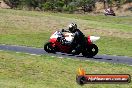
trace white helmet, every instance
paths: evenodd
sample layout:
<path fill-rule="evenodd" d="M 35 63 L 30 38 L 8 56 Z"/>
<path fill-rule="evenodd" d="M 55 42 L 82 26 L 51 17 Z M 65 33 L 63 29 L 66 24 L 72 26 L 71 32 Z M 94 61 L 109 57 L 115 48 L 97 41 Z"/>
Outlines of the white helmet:
<path fill-rule="evenodd" d="M 74 30 L 77 29 L 77 25 L 73 23 L 72 23 L 70 24 L 69 24 L 68 28 L 69 26 L 69 31 L 72 32 L 76 31 Z"/>

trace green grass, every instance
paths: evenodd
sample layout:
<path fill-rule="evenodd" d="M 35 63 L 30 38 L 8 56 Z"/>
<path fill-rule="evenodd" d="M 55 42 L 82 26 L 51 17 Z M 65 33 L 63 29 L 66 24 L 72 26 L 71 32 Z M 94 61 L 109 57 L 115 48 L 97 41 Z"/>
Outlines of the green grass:
<path fill-rule="evenodd" d="M 65 17 L 72 18 L 80 19 L 87 20 L 91 20 L 101 22 L 107 22 L 112 23 L 110 22 L 114 23 L 125 24 L 130 24 L 131 25 L 132 21 L 131 23 L 132 18 L 130 16 L 126 17 L 128 16 L 125 17 L 121 16 L 123 17 L 119 16 L 121 17 L 116 16 L 118 17 L 114 16 L 116 17 L 110 16 L 98 15 L 84 14 L 70 14 L 56 13 L 50 13 L 57 16 L 58 15 Z"/>
<path fill-rule="evenodd" d="M 30 11 L 12 10 L 0 9 L 0 44 L 11 44 L 29 46 L 39 47 L 43 47 L 43 44 L 48 41 L 49 38 L 52 32 L 56 31 L 54 30 L 59 30 L 66 27 L 70 22 L 76 22 L 81 30 L 86 34 L 84 35 L 92 35 L 101 36 L 101 38 L 98 42 L 97 40 L 97 44 L 99 48 L 100 49 L 99 54 L 106 54 L 132 56 L 132 24 L 132 17 L 113 17 L 107 16 L 109 17 L 98 15 L 100 16 L 85 15 L 84 13 L 83 15 L 79 14 L 68 14 L 60 13 L 40 12 Z"/>
<path fill-rule="evenodd" d="M 101 29 L 101 28 L 106 29 L 104 28 L 109 29 L 117 29 L 123 31 L 132 31 L 132 25 L 131 27 L 132 21 L 132 17 L 128 16 L 129 17 L 114 17 L 110 16 L 96 15 L 95 16 L 91 15 L 79 14 L 70 14 L 56 13 L 51 13 L 52 15 L 59 16 L 63 17 L 72 18 L 83 20 L 87 20 L 87 21 L 91 27 L 97 28 L 98 30 L 98 28 Z"/>
<path fill-rule="evenodd" d="M 123 56 L 121 55 L 131 56 L 132 58 L 132 39 L 119 38 L 115 37 L 101 37 L 100 41 L 97 41 L 97 45 L 98 45 L 100 50 L 99 53 L 102 54 L 119 55 Z"/>
<path fill-rule="evenodd" d="M 39 47 L 43 47 L 44 43 L 46 43 L 47 42 L 49 38 L 49 34 L 47 33 L 36 33 L 32 34 L 19 34 L 5 35 L 0 35 L 0 38 L 1 42 L 0 43 L 2 44 L 6 43 L 5 44 L 17 45 L 30 46 Z"/>
<path fill-rule="evenodd" d="M 86 22 L 88 23 L 87 26 L 91 28 L 95 28 L 100 29 L 100 28 L 107 29 L 117 29 L 121 31 L 123 31 L 130 32 L 131 30 L 132 18 L 131 16 L 127 17 L 113 17 L 98 15 L 100 16 L 94 15 L 96 16 L 89 15 L 71 14 L 55 13 L 49 13 L 45 12 L 43 13 L 31 11 L 26 11 L 22 12 L 24 11 L 14 10 L 4 10 L 0 9 L 0 11 L 3 15 L 3 13 L 7 15 L 12 15 L 23 16 L 27 16 L 39 18 L 44 17 L 53 18 L 55 19 L 59 17 L 59 19 L 63 20 L 66 19 L 74 22 L 75 20 L 78 24 L 79 22 L 81 25 L 83 24 L 81 24 L 82 23 L 86 24 Z M 80 23 L 80 20 L 82 22 Z M 71 19 L 73 20 L 70 20 Z"/>
<path fill-rule="evenodd" d="M 119 64 L 104 63 L 100 62 L 92 61 L 86 61 L 70 59 L 65 58 L 61 59 L 62 58 L 53 57 L 45 55 L 39 56 L 34 56 L 28 55 L 21 53 L 17 54 L 13 52 L 0 52 L 0 88 L 112 88 L 130 88 L 132 87 L 132 83 L 128 84 L 89 84 L 82 86 L 78 85 L 75 80 L 78 68 L 80 67 L 80 65 L 85 69 L 88 74 L 128 74 L 132 75 L 132 70 L 131 72 L 132 67 L 127 65 Z"/>

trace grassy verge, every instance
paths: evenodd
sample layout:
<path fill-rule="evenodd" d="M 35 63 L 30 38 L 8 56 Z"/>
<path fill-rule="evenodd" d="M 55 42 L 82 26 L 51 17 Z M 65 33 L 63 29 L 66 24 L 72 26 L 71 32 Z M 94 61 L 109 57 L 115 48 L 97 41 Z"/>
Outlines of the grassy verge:
<path fill-rule="evenodd" d="M 118 73 L 124 74 L 128 74 L 132 75 L 132 70 L 131 72 L 132 67 L 127 65 L 119 64 L 102 63 L 93 61 L 86 61 L 70 59 L 63 58 L 63 59 L 55 57 L 48 56 L 44 55 L 40 56 L 32 56 L 21 53 L 17 54 L 13 52 L 0 52 L 0 87 L 3 88 L 112 88 L 130 88 L 132 87 L 132 83 L 128 84 L 90 84 L 82 86 L 76 84 L 75 79 L 77 71 L 80 65 L 82 65 L 86 71 L 87 73 L 94 74 L 120 74 Z"/>
<path fill-rule="evenodd" d="M 57 14 L 63 17 L 73 18 L 87 20 L 91 20 L 101 22 L 115 23 L 122 24 L 131 24 L 131 22 L 132 18 L 129 16 L 122 17 L 114 16 L 116 17 L 110 16 L 99 15 L 91 14 L 93 15 L 89 14 L 70 14 L 56 13 L 50 13 L 57 16 Z"/>
<path fill-rule="evenodd" d="M 94 35 L 101 36 L 101 38 L 98 42 L 97 40 L 97 45 L 99 46 L 100 52 L 98 53 L 103 54 L 108 54 L 132 56 L 132 32 L 131 27 L 132 29 L 131 22 L 132 18 L 130 17 L 111 17 L 86 15 L 74 14 L 67 14 L 57 13 L 43 12 L 45 13 L 38 12 L 28 11 L 10 10 L 0 9 L 0 44 L 8 44 L 23 45 L 28 46 L 43 47 L 43 44 L 49 39 L 50 35 L 53 31 L 58 30 L 62 28 L 66 28 L 65 26 L 71 22 L 76 22 L 79 26 L 80 29 L 87 35 Z"/>
<path fill-rule="evenodd" d="M 59 16 L 63 17 L 72 18 L 83 20 L 87 20 L 87 21 L 91 27 L 99 29 L 97 28 L 101 29 L 100 28 L 106 29 L 104 28 L 109 29 L 117 29 L 123 31 L 131 31 L 131 29 L 132 17 L 128 16 L 129 17 L 114 17 L 110 16 L 96 15 L 91 15 L 85 14 L 87 15 L 83 14 L 70 14 L 56 13 L 51 13 L 51 15 Z"/>
<path fill-rule="evenodd" d="M 100 16 L 94 15 L 96 16 L 89 15 L 73 14 L 69 14 L 57 13 L 43 12 L 45 13 L 31 11 L 27 11 L 11 10 L 6 10 L 0 9 L 1 14 L 0 15 L 0 16 L 4 14 L 5 17 L 9 18 L 8 16 L 14 15 L 16 16 L 31 17 L 39 18 L 43 19 L 48 18 L 49 23 L 50 21 L 52 22 L 51 25 L 53 22 L 52 21 L 57 20 L 62 24 L 64 24 L 63 21 L 65 21 L 65 23 L 69 22 L 73 21 L 71 22 L 76 22 L 81 25 L 84 26 L 86 25 L 87 28 L 91 27 L 89 28 L 104 29 L 109 29 L 116 30 L 114 29 L 118 30 L 117 29 L 121 31 L 130 32 L 131 30 L 132 19 L 131 16 L 127 17 L 112 17 Z"/>
<path fill-rule="evenodd" d="M 29 33 L 31 34 L 15 34 L 9 35 L 11 34 L 7 35 L 0 35 L 0 43 L 2 44 L 6 43 L 5 44 L 17 45 L 30 46 L 39 47 L 43 47 L 44 43 L 46 43 L 47 42 L 49 38 L 49 34 L 47 33 L 33 33 L 35 34 Z"/>

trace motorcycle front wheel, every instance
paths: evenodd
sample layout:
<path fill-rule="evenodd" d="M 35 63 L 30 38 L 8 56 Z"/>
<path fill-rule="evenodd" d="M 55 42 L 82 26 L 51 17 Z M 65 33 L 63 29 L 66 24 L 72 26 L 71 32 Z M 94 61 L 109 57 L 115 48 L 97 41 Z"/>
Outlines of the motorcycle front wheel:
<path fill-rule="evenodd" d="M 95 56 L 98 52 L 98 47 L 94 44 L 90 44 L 92 45 L 88 45 L 82 53 L 83 56 L 86 57 L 91 57 Z"/>
<path fill-rule="evenodd" d="M 45 45 L 44 43 L 44 50 L 49 53 L 55 53 L 55 51 L 53 47 L 52 46 L 53 43 L 49 42 L 48 41 Z"/>

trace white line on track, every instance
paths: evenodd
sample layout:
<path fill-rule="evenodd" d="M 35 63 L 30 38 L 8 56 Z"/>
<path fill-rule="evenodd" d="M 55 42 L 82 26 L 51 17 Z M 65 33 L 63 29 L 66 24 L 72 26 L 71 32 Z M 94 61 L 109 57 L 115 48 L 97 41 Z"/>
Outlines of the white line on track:
<path fill-rule="evenodd" d="M 91 61 L 89 60 L 84 60 L 87 61 Z"/>
<path fill-rule="evenodd" d="M 66 59 L 70 59 L 72 58 L 68 58 Z"/>
<path fill-rule="evenodd" d="M 34 54 L 30 54 L 28 55 L 37 56 L 42 56 L 40 55 Z"/>
<path fill-rule="evenodd" d="M 34 56 L 42 56 L 40 55 L 34 54 L 26 53 L 24 54 L 26 54 Z M 14 52 L 17 53 L 23 53 L 21 52 Z M 0 50 L 0 51 L 4 51 L 5 50 Z"/>
<path fill-rule="evenodd" d="M 54 57 L 56 56 L 52 56 L 50 57 Z"/>
<path fill-rule="evenodd" d="M 20 52 L 15 52 L 18 53 L 22 53 Z"/>
<path fill-rule="evenodd" d="M 65 58 L 63 57 L 57 57 L 60 58 Z"/>
<path fill-rule="evenodd" d="M 37 54 L 36 54 L 24 53 L 32 56 L 42 56 Z"/>
<path fill-rule="evenodd" d="M 38 54 L 31 54 L 29 55 L 33 55 L 33 56 Z"/>
<path fill-rule="evenodd" d="M 26 53 L 24 54 L 28 54 L 30 53 Z"/>

